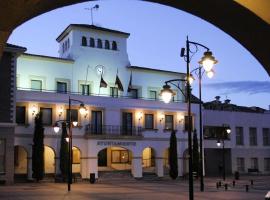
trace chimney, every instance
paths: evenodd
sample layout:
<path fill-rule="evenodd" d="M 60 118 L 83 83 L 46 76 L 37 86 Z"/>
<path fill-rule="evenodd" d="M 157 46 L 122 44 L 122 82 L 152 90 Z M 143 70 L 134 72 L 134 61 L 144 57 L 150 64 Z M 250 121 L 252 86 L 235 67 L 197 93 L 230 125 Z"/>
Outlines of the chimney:
<path fill-rule="evenodd" d="M 230 99 L 227 99 L 223 102 L 226 104 L 230 104 L 231 99 L 230 101 Z"/>

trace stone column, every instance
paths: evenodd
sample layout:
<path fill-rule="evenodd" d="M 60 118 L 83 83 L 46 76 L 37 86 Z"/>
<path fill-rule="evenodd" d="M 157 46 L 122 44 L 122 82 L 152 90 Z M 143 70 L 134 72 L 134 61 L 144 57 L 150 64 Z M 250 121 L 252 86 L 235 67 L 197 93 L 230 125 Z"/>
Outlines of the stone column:
<path fill-rule="evenodd" d="M 160 157 L 156 157 L 155 160 L 155 167 L 156 173 L 158 177 L 163 177 L 164 175 L 164 169 L 163 162 L 164 158 Z"/>
<path fill-rule="evenodd" d="M 89 178 L 89 174 L 88 163 L 88 158 L 85 157 L 81 157 L 81 175 L 83 179 Z"/>
<path fill-rule="evenodd" d="M 28 180 L 32 180 L 33 179 L 32 176 L 32 172 L 33 174 L 32 169 L 32 145 L 30 149 L 29 147 L 27 151 L 28 151 L 27 158 L 27 178 Z"/>
<path fill-rule="evenodd" d="M 142 176 L 142 157 L 133 157 L 132 162 L 132 174 L 134 178 L 141 178 Z"/>

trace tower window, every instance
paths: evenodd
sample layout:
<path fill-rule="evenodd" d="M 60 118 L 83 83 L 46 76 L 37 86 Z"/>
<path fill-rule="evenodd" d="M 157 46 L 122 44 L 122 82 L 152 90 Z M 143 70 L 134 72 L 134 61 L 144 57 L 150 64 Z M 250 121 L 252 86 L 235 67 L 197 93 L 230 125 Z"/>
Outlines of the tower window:
<path fill-rule="evenodd" d="M 97 43 L 97 47 L 100 48 L 102 48 L 102 40 L 100 39 L 98 39 Z"/>
<path fill-rule="evenodd" d="M 113 41 L 112 44 L 112 50 L 117 50 L 117 45 L 116 41 Z"/>
<path fill-rule="evenodd" d="M 107 39 L 105 42 L 105 49 L 110 49 L 110 43 Z"/>
<path fill-rule="evenodd" d="M 82 39 L 82 46 L 87 46 L 87 41 L 86 37 L 83 36 Z"/>
<path fill-rule="evenodd" d="M 95 42 L 94 38 L 91 37 L 90 40 L 90 47 L 95 47 Z"/>

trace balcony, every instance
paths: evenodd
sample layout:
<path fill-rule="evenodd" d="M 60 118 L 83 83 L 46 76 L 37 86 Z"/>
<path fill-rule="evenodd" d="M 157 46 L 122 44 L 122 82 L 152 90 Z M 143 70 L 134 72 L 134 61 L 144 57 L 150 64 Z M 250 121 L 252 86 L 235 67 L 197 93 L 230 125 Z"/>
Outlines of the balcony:
<path fill-rule="evenodd" d="M 126 127 L 117 125 L 99 125 L 89 124 L 85 126 L 85 137 L 88 138 L 108 139 L 120 138 L 123 139 L 141 139 L 143 138 L 142 133 L 142 129 L 143 128 L 134 126 L 130 127 Z"/>

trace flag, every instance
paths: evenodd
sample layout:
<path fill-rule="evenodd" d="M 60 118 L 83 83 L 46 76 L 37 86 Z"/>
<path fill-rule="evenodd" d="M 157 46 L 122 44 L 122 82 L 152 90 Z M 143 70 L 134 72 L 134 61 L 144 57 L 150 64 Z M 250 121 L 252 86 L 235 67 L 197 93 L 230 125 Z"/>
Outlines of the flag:
<path fill-rule="evenodd" d="M 100 85 L 100 89 L 102 87 L 107 88 L 107 84 L 104 80 L 102 76 L 101 75 Z"/>
<path fill-rule="evenodd" d="M 131 71 L 129 83 L 128 88 L 128 92 L 131 92 L 132 86 L 132 71 Z"/>
<path fill-rule="evenodd" d="M 120 91 L 124 91 L 123 86 L 118 76 L 118 70 L 117 68 L 117 73 L 115 82 L 115 86 L 116 84 L 117 86 Z"/>

